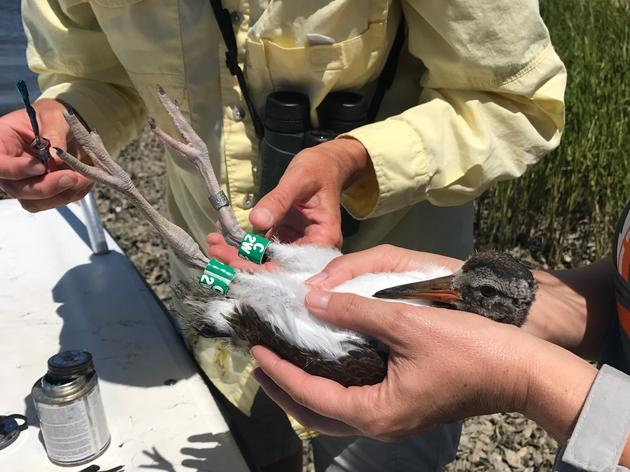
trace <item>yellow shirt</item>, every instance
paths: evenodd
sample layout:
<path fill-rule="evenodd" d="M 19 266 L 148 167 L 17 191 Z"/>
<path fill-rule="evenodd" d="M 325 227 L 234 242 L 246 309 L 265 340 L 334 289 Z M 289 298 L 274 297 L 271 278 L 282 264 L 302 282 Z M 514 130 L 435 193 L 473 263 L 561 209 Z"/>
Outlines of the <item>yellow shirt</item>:
<path fill-rule="evenodd" d="M 376 180 L 357 182 L 342 196 L 345 207 L 358 218 L 366 218 L 358 234 L 345 242 L 344 250 L 356 250 L 385 241 L 404 246 L 465 257 L 472 247 L 472 211 L 469 202 L 495 181 L 518 177 L 539 158 L 558 144 L 563 124 L 563 99 L 566 77 L 565 68 L 552 47 L 547 30 L 533 0 L 334 0 L 223 0 L 224 7 L 231 11 L 241 62 L 259 112 L 270 90 L 292 89 L 308 93 L 313 111 L 330 90 L 354 89 L 370 96 L 391 45 L 401 14 L 405 15 L 407 40 L 401 54 L 396 77 L 381 106 L 377 122 L 348 133 L 366 146 L 376 171 Z M 224 64 L 225 48 L 208 0 L 23 0 L 23 17 L 28 40 L 28 62 L 38 75 L 44 97 L 62 99 L 72 104 L 92 127 L 96 127 L 113 154 L 138 133 L 148 115 L 153 116 L 161 128 L 178 136 L 156 97 L 158 83 L 176 100 L 199 135 L 207 142 L 213 165 L 232 202 L 240 224 L 249 228 L 248 216 L 258 185 L 258 145 L 236 81 Z M 172 221 L 186 229 L 205 248 L 205 235 L 213 229 L 214 216 L 201 180 L 192 168 L 169 154 L 167 158 L 168 182 L 168 206 Z M 243 410 L 248 412 L 257 385 L 249 375 L 251 364 L 245 357 L 228 353 L 223 343 L 205 339 L 192 342 L 198 361 L 220 389 Z M 313 45 L 308 36 L 311 32 L 331 37 L 333 44 Z M 186 272 L 174 262 L 175 279 Z"/>

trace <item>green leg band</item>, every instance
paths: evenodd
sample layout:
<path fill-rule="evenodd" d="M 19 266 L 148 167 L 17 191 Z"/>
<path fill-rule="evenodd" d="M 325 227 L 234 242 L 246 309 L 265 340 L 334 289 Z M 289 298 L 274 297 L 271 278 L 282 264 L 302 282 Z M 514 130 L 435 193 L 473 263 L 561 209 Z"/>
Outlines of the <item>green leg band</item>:
<path fill-rule="evenodd" d="M 258 264 L 262 264 L 265 252 L 270 242 L 269 240 L 261 236 L 248 232 L 243 239 L 238 252 L 239 256 Z"/>
<path fill-rule="evenodd" d="M 199 283 L 208 287 L 220 294 L 227 294 L 229 289 L 228 286 L 234 277 L 235 273 L 235 270 L 229 266 L 215 259 L 211 259 L 205 269 L 199 280 Z"/>

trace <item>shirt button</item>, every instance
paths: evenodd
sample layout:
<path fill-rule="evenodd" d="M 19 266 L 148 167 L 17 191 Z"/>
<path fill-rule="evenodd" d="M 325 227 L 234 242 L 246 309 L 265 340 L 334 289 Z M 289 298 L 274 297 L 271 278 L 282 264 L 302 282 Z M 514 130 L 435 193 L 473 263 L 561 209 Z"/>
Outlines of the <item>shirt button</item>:
<path fill-rule="evenodd" d="M 234 120 L 238 122 L 242 121 L 245 117 L 245 110 L 241 107 L 237 106 L 232 108 L 232 116 Z"/>
<path fill-rule="evenodd" d="M 246 209 L 250 209 L 254 206 L 255 200 L 255 198 L 253 194 L 249 193 L 244 196 L 243 201 L 243 208 Z"/>
<path fill-rule="evenodd" d="M 243 15 L 239 12 L 237 11 L 232 11 L 230 14 L 231 21 L 233 25 L 237 25 L 241 23 L 243 19 Z"/>

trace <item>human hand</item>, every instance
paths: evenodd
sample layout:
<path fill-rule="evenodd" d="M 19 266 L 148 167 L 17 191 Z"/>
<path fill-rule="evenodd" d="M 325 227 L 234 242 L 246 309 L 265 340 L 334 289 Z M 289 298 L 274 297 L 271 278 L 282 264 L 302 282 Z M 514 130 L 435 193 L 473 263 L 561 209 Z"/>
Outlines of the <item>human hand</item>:
<path fill-rule="evenodd" d="M 261 367 L 254 374 L 269 396 L 305 426 L 330 435 L 362 435 L 385 441 L 389 441 L 420 433 L 436 426 L 475 415 L 517 410 L 535 420 L 561 442 L 568 438 L 597 371 L 588 364 L 567 351 L 537 338 L 513 326 L 497 323 L 477 315 L 438 308 L 416 307 L 367 299 L 351 294 L 311 291 L 306 298 L 308 309 L 323 321 L 342 327 L 359 331 L 380 340 L 390 348 L 386 378 L 378 385 L 346 388 L 328 379 L 310 375 L 261 346 L 254 347 L 251 352 Z"/>
<path fill-rule="evenodd" d="M 583 267 L 559 271 L 533 271 L 539 287 L 537 294 L 523 329 L 541 338 L 558 345 L 588 359 L 597 359 L 600 355 L 612 318 L 616 312 L 616 302 L 614 285 L 615 267 L 610 256 L 600 261 Z"/>
<path fill-rule="evenodd" d="M 294 157 L 276 188 L 261 199 L 250 213 L 250 221 L 256 229 L 267 231 L 268 237 L 275 236 L 282 242 L 293 242 L 340 247 L 343 241 L 341 231 L 340 200 L 342 191 L 358 178 L 373 171 L 372 165 L 366 150 L 359 141 L 352 139 L 337 139 L 303 150 Z"/>
<path fill-rule="evenodd" d="M 325 322 L 364 333 L 390 346 L 386 378 L 378 385 L 345 388 L 331 380 L 309 375 L 261 346 L 251 349 L 263 372 L 256 372 L 256 377 L 270 397 L 305 426 L 330 435 L 361 435 L 384 441 L 390 441 L 421 433 L 436 426 L 470 416 L 499 411 L 513 411 L 523 402 L 527 386 L 527 376 L 517 376 L 527 369 L 509 346 L 518 334 L 517 329 L 489 321 L 477 315 L 441 309 L 409 307 L 405 305 L 376 301 L 348 294 L 313 291 L 307 295 L 306 302 L 310 311 Z"/>
<path fill-rule="evenodd" d="M 0 188 L 9 195 L 18 199 L 22 206 L 31 213 L 52 208 L 80 199 L 89 192 L 93 184 L 90 180 L 71 170 L 57 157 L 53 156 L 57 170 L 46 174 L 44 165 L 35 158 L 35 154 L 31 147 L 34 136 L 26 110 L 20 109 L 0 117 Z M 63 116 L 64 105 L 54 100 L 43 99 L 32 104 L 36 111 L 42 136 L 50 140 L 51 146 L 67 150 L 72 138 L 69 127 Z"/>
<path fill-rule="evenodd" d="M 306 284 L 322 290 L 329 290 L 348 280 L 352 279 L 366 273 L 393 272 L 420 271 L 424 270 L 429 266 L 443 266 L 454 272 L 461 268 L 463 261 L 453 258 L 430 253 L 416 251 L 405 249 L 391 245 L 380 245 L 369 249 L 341 256 L 334 259 L 318 274 L 306 280 Z"/>

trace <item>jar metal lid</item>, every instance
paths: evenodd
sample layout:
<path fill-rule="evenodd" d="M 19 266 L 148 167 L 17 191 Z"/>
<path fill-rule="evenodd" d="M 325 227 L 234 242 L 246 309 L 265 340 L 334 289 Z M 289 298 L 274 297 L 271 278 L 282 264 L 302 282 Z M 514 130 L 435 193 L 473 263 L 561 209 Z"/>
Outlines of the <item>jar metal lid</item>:
<path fill-rule="evenodd" d="M 78 350 L 68 350 L 54 355 L 48 359 L 48 373 L 52 376 L 59 378 L 72 378 L 84 375 L 88 375 L 94 371 L 94 366 L 92 356 L 89 352 Z"/>

